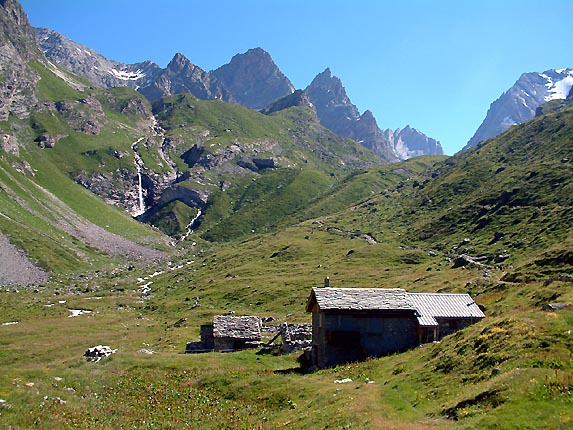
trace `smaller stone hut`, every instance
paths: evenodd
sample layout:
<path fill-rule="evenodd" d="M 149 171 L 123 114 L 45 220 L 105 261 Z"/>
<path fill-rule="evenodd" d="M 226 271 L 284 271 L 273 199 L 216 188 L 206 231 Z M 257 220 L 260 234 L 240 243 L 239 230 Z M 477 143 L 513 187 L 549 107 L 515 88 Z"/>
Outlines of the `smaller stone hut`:
<path fill-rule="evenodd" d="M 213 324 L 207 324 L 201 325 L 201 340 L 200 344 L 191 348 L 188 343 L 187 351 L 191 352 L 214 351 L 225 352 L 257 347 L 261 344 L 261 332 L 262 322 L 259 316 L 225 316 L 221 315 L 214 317 Z"/>

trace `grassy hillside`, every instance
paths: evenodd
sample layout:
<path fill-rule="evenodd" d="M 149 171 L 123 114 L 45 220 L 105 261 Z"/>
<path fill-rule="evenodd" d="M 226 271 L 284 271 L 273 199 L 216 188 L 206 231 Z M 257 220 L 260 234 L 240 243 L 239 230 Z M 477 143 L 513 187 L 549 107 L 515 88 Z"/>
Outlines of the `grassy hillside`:
<path fill-rule="evenodd" d="M 34 294 L 1 292 L 0 297 L 3 319 L 2 334 L 0 396 L 8 405 L 0 409 L 0 423 L 24 427 L 159 428 L 422 428 L 427 429 L 568 428 L 571 423 L 573 348 L 571 307 L 549 313 L 541 308 L 551 302 L 573 303 L 573 288 L 569 277 L 553 278 L 557 274 L 572 276 L 567 254 L 571 244 L 571 223 L 561 222 L 559 233 L 544 236 L 544 249 L 529 245 L 510 248 L 511 263 L 480 262 L 454 269 L 453 255 L 463 253 L 473 256 L 501 251 L 511 243 L 491 244 L 489 225 L 477 229 L 468 208 L 489 203 L 492 228 L 532 238 L 552 216 L 566 213 L 568 193 L 550 192 L 556 182 L 545 177 L 563 178 L 558 187 L 569 188 L 571 178 L 558 169 L 569 168 L 559 148 L 571 146 L 568 140 L 559 144 L 559 129 L 542 137 L 527 134 L 540 124 L 569 127 L 569 111 L 558 117 L 539 118 L 471 151 L 435 165 L 427 174 L 421 173 L 423 159 L 362 173 L 332 189 L 332 201 L 327 197 L 307 206 L 308 214 L 336 207 L 334 197 L 362 184 L 378 184 L 374 196 L 346 210 L 312 219 L 270 234 L 255 232 L 246 240 L 215 246 L 199 241 L 187 260 L 91 279 L 73 287 L 47 286 Z M 253 351 L 228 354 L 182 355 L 186 341 L 199 339 L 199 325 L 226 311 L 272 317 L 277 321 L 307 322 L 310 316 L 303 311 L 311 288 L 318 285 L 329 275 L 333 286 L 402 287 L 412 291 L 470 292 L 486 310 L 486 320 L 435 343 L 399 354 L 305 374 L 299 372 L 298 353 L 290 356 L 258 355 Z M 88 363 L 81 355 L 87 347 L 103 343 L 118 349 L 117 353 L 99 363 Z M 504 206 L 490 201 L 491 196 L 499 197 L 508 186 L 503 175 L 519 190 L 511 195 L 528 197 Z M 90 310 L 94 313 L 70 319 L 66 308 Z M 461 216 L 454 229 L 445 223 L 452 209 Z M 517 136 L 528 135 L 537 143 L 524 150 Z M 531 220 L 522 216 L 533 208 L 548 212 Z M 496 174 L 500 157 L 518 153 Z M 480 178 L 482 187 L 469 186 L 467 178 Z M 533 169 L 540 173 L 531 178 L 522 173 Z M 532 162 L 526 165 L 516 161 L 525 156 Z M 504 146 L 511 145 L 514 151 L 503 155 Z M 347 377 L 353 381 L 343 384 L 334 383 Z M 454 191 L 464 185 L 464 193 Z"/>
<path fill-rule="evenodd" d="M 309 109 L 295 107 L 267 116 L 238 105 L 232 105 L 217 101 L 202 101 L 186 93 L 165 98 L 154 104 L 153 110 L 165 132 L 167 152 L 179 171 L 177 186 L 193 190 L 207 198 L 199 234 L 209 241 L 229 240 L 244 236 L 254 231 L 268 231 L 293 214 L 304 210 L 311 201 L 321 197 L 340 181 L 357 169 L 381 164 L 382 160 L 355 142 L 338 137 L 320 125 L 315 113 Z M 168 211 L 171 218 L 176 215 Z"/>
<path fill-rule="evenodd" d="M 37 92 L 44 105 L 28 120 L 12 118 L 0 125 L 4 131 L 18 140 L 18 154 L 3 152 L 0 161 L 0 230 L 11 242 L 40 267 L 53 274 L 91 270 L 118 264 L 127 259 L 156 258 L 161 254 L 152 249 L 167 250 L 167 239 L 159 233 L 133 220 L 124 210 L 105 203 L 99 198 L 74 182 L 72 178 L 79 172 L 89 175 L 116 175 L 123 170 L 135 170 L 131 145 L 135 137 L 145 135 L 136 122 L 143 120 L 135 114 L 121 112 L 130 101 L 141 96 L 127 90 L 114 90 L 103 92 L 89 88 L 76 78 L 69 76 L 67 83 L 42 64 L 38 62 L 31 65 L 41 76 Z M 98 134 L 92 134 L 73 130 L 76 125 L 95 121 L 102 126 Z M 59 102 L 80 106 L 78 117 L 68 111 L 56 109 Z M 52 147 L 42 147 L 40 136 L 59 136 Z M 92 108 L 86 100 L 95 100 Z M 103 109 L 98 115 L 98 105 Z"/>
<path fill-rule="evenodd" d="M 404 182 L 398 189 L 398 201 L 387 193 L 361 206 L 355 213 L 339 218 L 337 222 L 348 225 L 350 216 L 358 228 L 383 234 L 384 223 L 390 223 L 404 235 L 404 240 L 408 245 L 427 248 L 453 258 L 462 254 L 478 257 L 483 256 L 493 257 L 504 256 L 503 265 L 508 272 L 513 267 L 529 264 L 531 270 L 526 274 L 517 270 L 505 280 L 539 279 L 570 272 L 573 266 L 568 250 L 572 241 L 573 197 L 573 165 L 571 156 L 573 125 L 573 110 L 569 108 L 533 120 L 519 127 L 514 127 L 501 136 L 437 164 L 428 175 L 423 175 Z M 551 265 L 551 255 L 556 263 Z"/>
<path fill-rule="evenodd" d="M 230 170 L 191 172 L 194 157 L 178 161 L 191 174 L 185 181 L 213 188 L 202 227 L 190 235 L 189 248 L 164 261 L 58 277 L 33 290 L 1 289 L 0 295 L 0 426 L 22 428 L 136 428 L 273 429 L 277 428 L 438 429 L 570 429 L 573 381 L 573 280 L 571 212 L 573 109 L 554 110 L 453 158 L 423 158 L 388 166 L 354 169 L 366 161 L 360 156 L 338 167 L 327 160 L 335 143 L 325 134 L 314 152 L 303 152 L 302 124 L 312 119 L 308 110 L 288 110 L 267 119 L 258 114 L 214 102 L 208 106 L 184 95 L 172 107 L 167 103 L 158 111 L 174 143 L 170 150 L 172 160 L 190 150 L 195 138 L 214 157 L 225 153 L 216 149 L 265 142 L 258 153 L 284 161 L 286 152 L 296 165 L 239 175 Z M 309 373 L 301 371 L 298 354 L 283 356 L 245 351 L 239 353 L 184 355 L 185 342 L 199 339 L 199 327 L 217 315 L 231 312 L 273 318 L 273 323 L 311 321 L 304 308 L 312 286 L 320 286 L 326 275 L 334 287 L 399 287 L 415 292 L 468 292 L 485 308 L 486 319 L 441 341 L 398 354 Z M 59 220 L 83 218 L 137 241 L 155 243 L 161 236 L 100 202 L 79 186 L 71 186 L 66 173 L 46 174 L 57 165 L 53 154 L 32 145 L 17 158 L 6 154 L 0 163 L 2 229 L 20 238 L 23 247 L 40 262 L 42 251 L 57 261 L 61 270 L 109 267 L 110 257 L 55 227 Z M 176 215 L 167 228 L 180 228 L 198 213 L 172 201 L 165 208 Z M 109 345 L 118 351 L 96 364 L 81 356 L 88 346 Z M 279 154 L 264 136 L 270 132 L 284 135 Z M 557 302 L 566 305 L 558 311 L 544 311 L 544 305 Z M 70 319 L 70 310 L 90 312 Z M 244 128 L 229 124 L 241 116 Z"/>

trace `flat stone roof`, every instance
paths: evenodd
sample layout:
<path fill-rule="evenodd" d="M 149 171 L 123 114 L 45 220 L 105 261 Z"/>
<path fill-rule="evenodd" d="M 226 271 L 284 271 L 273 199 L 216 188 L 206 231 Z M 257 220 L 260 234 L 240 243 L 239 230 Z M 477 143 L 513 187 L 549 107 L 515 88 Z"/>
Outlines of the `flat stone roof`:
<path fill-rule="evenodd" d="M 451 319 L 470 318 L 485 318 L 484 314 L 469 294 L 439 293 L 409 293 L 402 289 L 370 288 L 326 288 L 313 288 L 307 306 L 307 311 L 311 313 L 316 303 L 320 311 L 411 311 L 415 313 L 420 326 L 431 327 L 438 326 L 437 318 Z"/>
<path fill-rule="evenodd" d="M 228 316 L 220 315 L 213 318 L 213 336 L 216 338 L 228 338 L 254 340 L 261 340 L 261 329 L 262 323 L 260 317 L 254 316 Z"/>
<path fill-rule="evenodd" d="M 332 310 L 348 310 L 357 311 L 380 310 L 408 310 L 415 311 L 415 307 L 409 299 L 405 290 L 401 289 L 367 288 L 313 288 L 306 311 L 310 311 L 316 301 L 321 311 Z"/>

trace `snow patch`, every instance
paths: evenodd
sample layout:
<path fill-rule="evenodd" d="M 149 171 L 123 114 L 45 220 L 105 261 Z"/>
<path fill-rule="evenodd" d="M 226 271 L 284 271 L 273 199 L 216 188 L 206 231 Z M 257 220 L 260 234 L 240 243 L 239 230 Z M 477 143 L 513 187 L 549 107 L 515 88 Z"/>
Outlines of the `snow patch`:
<path fill-rule="evenodd" d="M 570 74 L 563 79 L 554 83 L 550 87 L 549 85 L 548 93 L 545 97 L 545 101 L 560 99 L 566 99 L 570 91 L 573 86 L 573 76 Z"/>
<path fill-rule="evenodd" d="M 140 70 L 132 71 L 122 70 L 118 70 L 114 68 L 113 68 L 109 70 L 110 75 L 111 74 L 115 77 L 122 80 L 138 80 L 145 77 L 147 75 L 144 73 Z"/>

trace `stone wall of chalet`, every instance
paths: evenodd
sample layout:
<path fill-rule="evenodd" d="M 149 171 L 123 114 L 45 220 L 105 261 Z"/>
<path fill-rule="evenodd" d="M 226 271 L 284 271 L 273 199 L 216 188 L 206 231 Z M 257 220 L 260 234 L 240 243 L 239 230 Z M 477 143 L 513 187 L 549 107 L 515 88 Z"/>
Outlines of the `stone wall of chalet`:
<path fill-rule="evenodd" d="M 313 312 L 313 345 L 312 349 L 313 361 L 316 366 L 321 368 L 383 355 L 407 349 L 417 345 L 417 320 L 412 312 L 402 313 L 377 313 L 371 312 L 337 313 Z"/>

